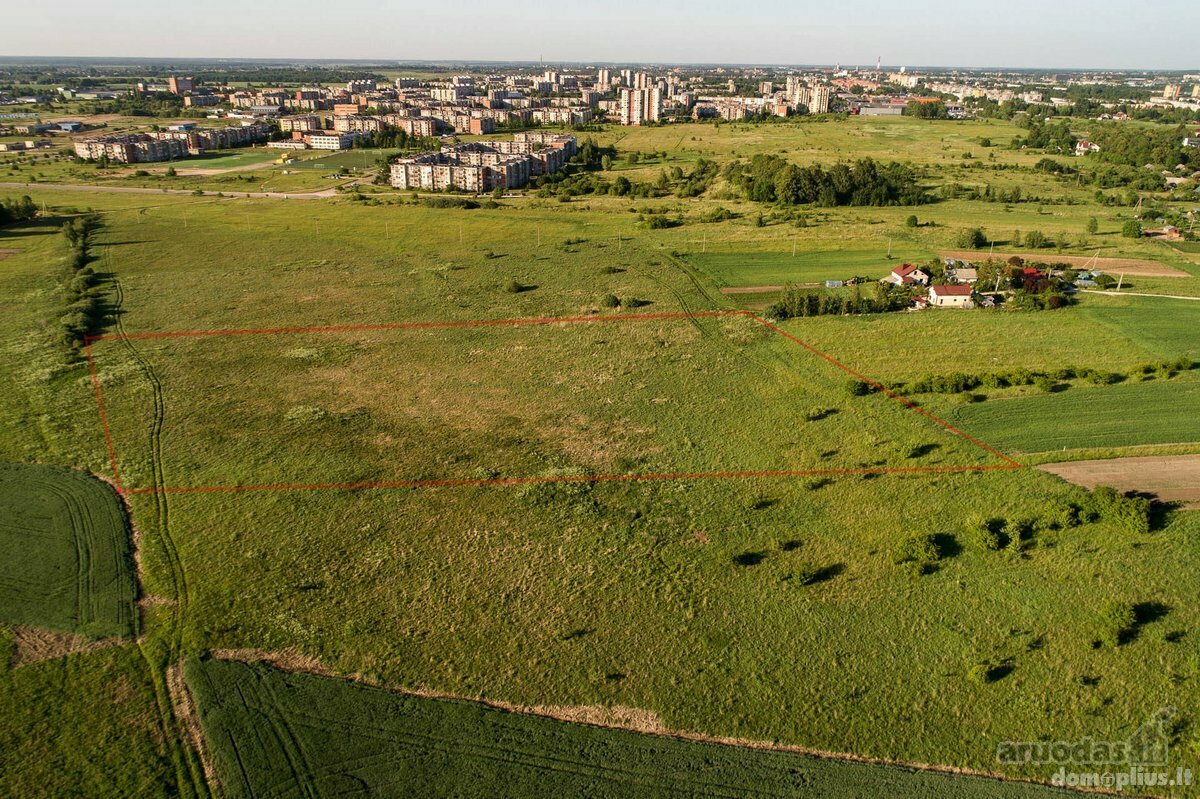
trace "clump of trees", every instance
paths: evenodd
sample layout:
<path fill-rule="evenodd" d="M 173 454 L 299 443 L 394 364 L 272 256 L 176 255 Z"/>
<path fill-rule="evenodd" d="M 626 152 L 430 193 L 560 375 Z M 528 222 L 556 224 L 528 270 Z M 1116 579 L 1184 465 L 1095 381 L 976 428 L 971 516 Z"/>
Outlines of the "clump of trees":
<path fill-rule="evenodd" d="M 852 286 L 848 292 L 840 292 L 822 288 L 818 289 L 790 286 L 786 288 L 781 299 L 767 308 L 766 315 L 776 319 L 830 315 L 871 314 L 903 310 L 912 302 L 913 290 L 909 287 L 878 283 L 871 283 L 867 292 L 862 291 L 859 285 Z"/>
<path fill-rule="evenodd" d="M 94 211 L 65 222 L 62 227 L 62 235 L 69 248 L 68 258 L 59 276 L 59 291 L 62 301 L 62 313 L 58 321 L 58 341 L 72 360 L 77 358 L 89 335 L 97 331 L 105 315 L 105 311 L 99 279 L 90 265 L 91 259 L 90 251 L 93 235 L 101 227 L 101 219 Z"/>
<path fill-rule="evenodd" d="M 949 119 L 949 114 L 944 102 L 940 100 L 932 101 L 910 100 L 903 109 L 903 115 L 924 119 Z"/>
<path fill-rule="evenodd" d="M 37 208 L 29 196 L 25 195 L 18 199 L 7 199 L 0 203 L 0 226 L 33 219 L 37 213 Z"/>
<path fill-rule="evenodd" d="M 776 155 L 756 155 L 748 161 L 734 161 L 727 165 L 723 173 L 727 181 L 747 199 L 758 202 L 786 205 L 814 204 L 827 207 L 846 206 L 902 206 L 928 203 L 931 198 L 918 181 L 918 175 L 910 166 L 896 162 L 881 163 L 869 158 L 860 159 L 851 164 L 840 163 L 827 168 L 816 164 L 802 167 L 789 163 Z"/>
<path fill-rule="evenodd" d="M 906 567 L 914 576 L 918 576 L 929 573 L 935 570 L 939 561 L 948 554 L 947 549 L 943 541 L 944 536 L 932 534 L 913 534 L 901 540 L 894 551 L 894 563 Z"/>

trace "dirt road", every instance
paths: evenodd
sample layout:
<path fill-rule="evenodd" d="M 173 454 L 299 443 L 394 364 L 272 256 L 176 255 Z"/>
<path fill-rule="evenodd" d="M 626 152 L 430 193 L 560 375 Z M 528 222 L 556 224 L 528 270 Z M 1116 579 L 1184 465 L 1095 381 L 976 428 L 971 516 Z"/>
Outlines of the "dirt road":
<path fill-rule="evenodd" d="M 1055 263 L 1067 263 L 1080 268 L 1085 267 L 1097 269 L 1105 273 L 1142 277 L 1189 277 L 1188 273 L 1180 269 L 1147 259 L 1109 258 L 1095 258 L 1087 256 L 1071 256 L 1059 255 L 1052 251 L 1015 253 L 989 252 L 985 250 L 978 251 L 940 251 L 939 256 L 971 261 L 980 261 L 989 257 L 1007 259 L 1015 255 L 1027 260 Z"/>
<path fill-rule="evenodd" d="M 1100 485 L 1107 485 L 1125 491 L 1136 491 L 1152 493 L 1162 500 L 1184 502 L 1188 508 L 1200 509 L 1200 455 L 1181 455 L 1120 458 L 1045 464 L 1037 468 L 1056 475 L 1070 482 L 1090 488 Z"/>

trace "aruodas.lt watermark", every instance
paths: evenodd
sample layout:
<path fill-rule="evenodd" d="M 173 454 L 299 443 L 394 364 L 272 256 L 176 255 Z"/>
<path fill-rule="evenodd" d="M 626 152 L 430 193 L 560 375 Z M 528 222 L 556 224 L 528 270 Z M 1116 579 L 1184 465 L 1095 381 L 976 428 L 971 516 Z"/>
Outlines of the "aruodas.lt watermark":
<path fill-rule="evenodd" d="M 1030 742 L 1002 741 L 997 748 L 997 760 L 1008 765 L 1035 765 L 1058 766 L 1049 777 L 1053 785 L 1065 787 L 1101 788 L 1116 791 L 1161 787 L 1189 786 L 1193 784 L 1192 770 L 1183 767 L 1169 768 L 1169 725 L 1176 712 L 1173 707 L 1167 707 L 1155 713 L 1125 740 L 1108 741 L 1087 737 L 1074 741 L 1034 741 Z"/>

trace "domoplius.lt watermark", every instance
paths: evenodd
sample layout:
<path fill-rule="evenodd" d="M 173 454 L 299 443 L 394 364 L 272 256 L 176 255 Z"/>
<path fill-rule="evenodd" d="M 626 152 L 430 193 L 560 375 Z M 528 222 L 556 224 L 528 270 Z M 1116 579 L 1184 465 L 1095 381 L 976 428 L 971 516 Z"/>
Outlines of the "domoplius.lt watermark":
<path fill-rule="evenodd" d="M 1104 740 L 1086 737 L 1073 741 L 1001 741 L 997 748 L 997 761 L 1009 765 L 1037 765 L 1060 766 L 1050 776 L 1050 782 L 1056 786 L 1102 788 L 1119 792 L 1127 788 L 1140 789 L 1144 788 L 1189 786 L 1193 784 L 1192 769 L 1181 767 L 1169 768 L 1170 737 L 1168 727 L 1175 714 L 1174 707 L 1166 707 L 1156 712 L 1125 740 Z"/>

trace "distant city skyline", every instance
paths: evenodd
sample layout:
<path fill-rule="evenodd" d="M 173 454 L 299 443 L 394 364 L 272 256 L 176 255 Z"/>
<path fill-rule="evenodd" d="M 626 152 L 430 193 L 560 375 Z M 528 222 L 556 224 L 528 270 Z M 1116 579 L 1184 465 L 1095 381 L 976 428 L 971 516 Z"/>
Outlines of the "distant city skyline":
<path fill-rule="evenodd" d="M 408 0 L 374 3 L 357 0 L 311 5 L 293 0 L 266 0 L 243 4 L 230 14 L 153 0 L 122 0 L 114 5 L 86 0 L 58 0 L 51 11 L 34 4 L 16 4 L 5 10 L 7 56 L 331 59 L 475 61 L 873 65 L 880 56 L 886 65 L 981 68 L 1200 70 L 1200 52 L 1195 39 L 1200 23 L 1200 7 L 1189 0 L 1150 0 L 1133 11 L 1113 1 L 1048 3 L 1020 0 L 1006 2 L 910 0 L 902 5 L 850 0 L 835 5 L 766 0 L 748 7 L 702 0 L 662 0 L 653 4 L 615 0 L 602 4 L 577 0 L 537 3 L 460 0 L 449 11 Z"/>

